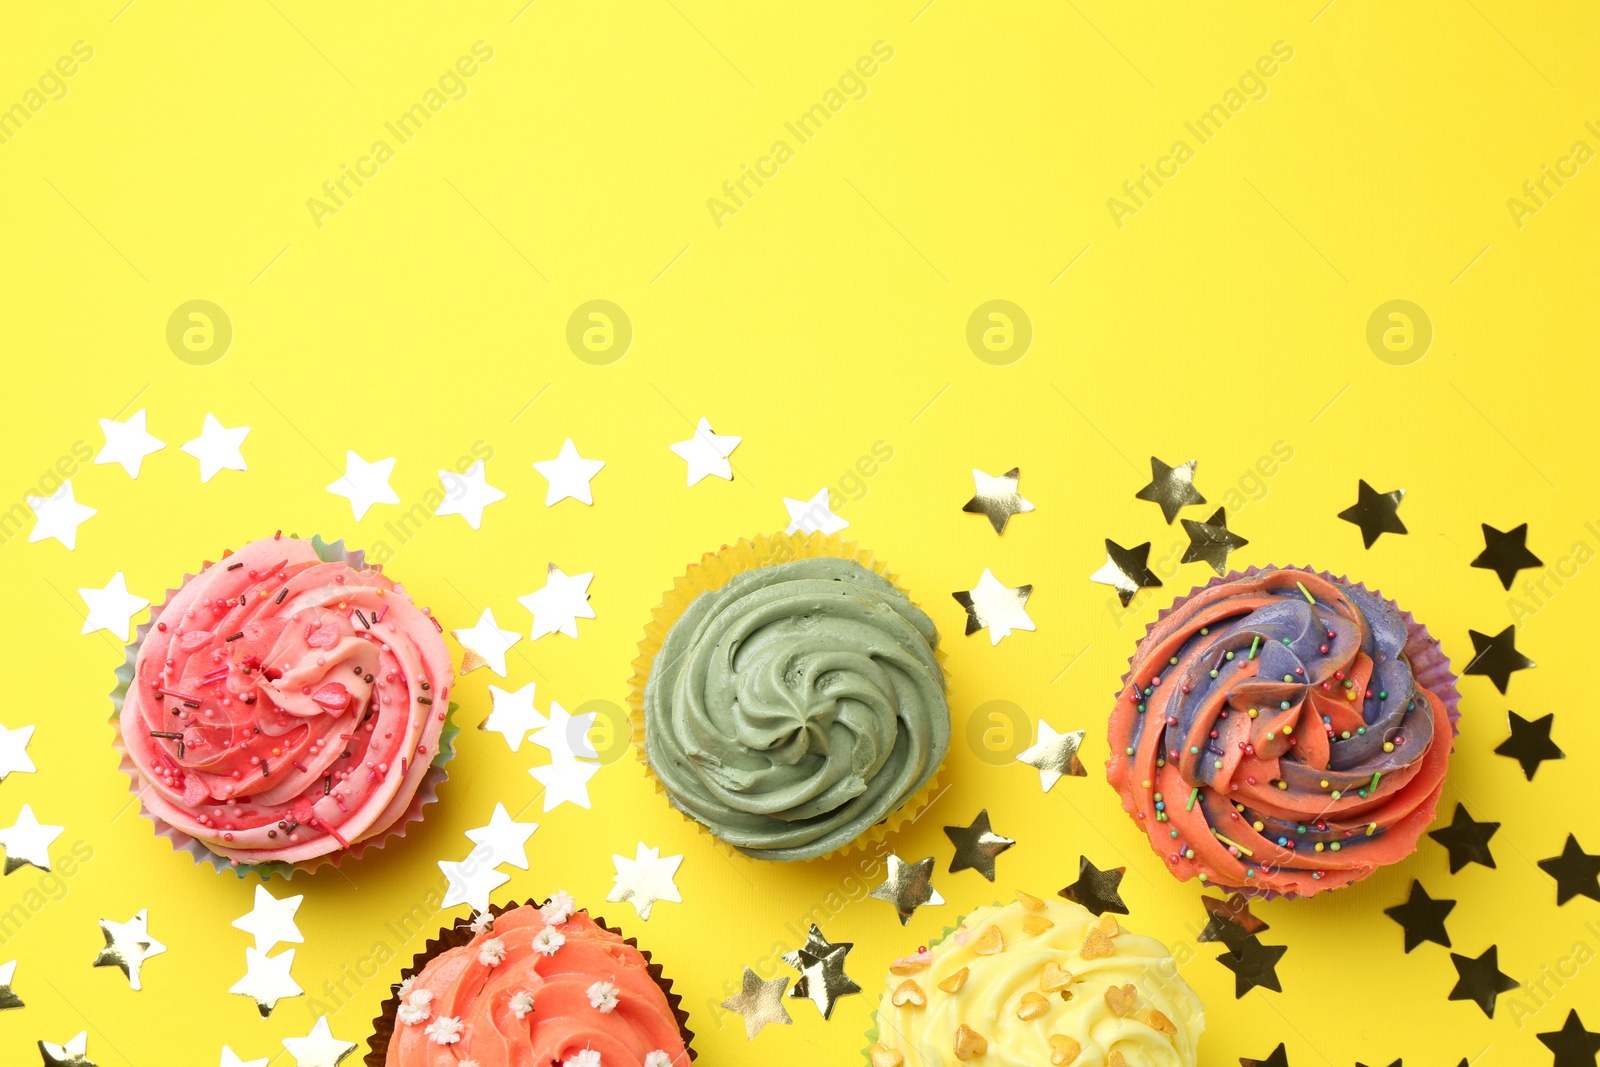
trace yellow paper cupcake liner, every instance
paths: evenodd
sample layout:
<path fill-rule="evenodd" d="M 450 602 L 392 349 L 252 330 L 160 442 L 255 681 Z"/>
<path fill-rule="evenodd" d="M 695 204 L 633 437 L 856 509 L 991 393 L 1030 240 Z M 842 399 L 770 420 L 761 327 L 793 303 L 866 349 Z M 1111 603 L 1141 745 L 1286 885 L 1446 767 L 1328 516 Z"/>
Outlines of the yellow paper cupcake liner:
<path fill-rule="evenodd" d="M 739 573 L 767 566 L 809 558 L 834 558 L 852 561 L 884 578 L 913 603 L 917 602 L 884 563 L 869 550 L 833 534 L 810 533 L 762 534 L 706 553 L 676 580 L 653 611 L 641 641 L 629 685 L 628 702 L 634 752 L 658 794 L 670 801 L 670 793 L 649 765 L 645 744 L 644 694 L 652 666 L 668 632 L 698 595 L 721 587 Z M 880 845 L 888 836 L 919 816 L 940 792 L 941 763 L 924 785 L 892 813 L 847 844 L 816 858 L 827 861 Z M 711 833 L 704 825 L 673 805 L 673 810 L 714 840 L 731 855 L 750 858 Z M 937 643 L 933 651 L 942 674 L 947 655 Z"/>

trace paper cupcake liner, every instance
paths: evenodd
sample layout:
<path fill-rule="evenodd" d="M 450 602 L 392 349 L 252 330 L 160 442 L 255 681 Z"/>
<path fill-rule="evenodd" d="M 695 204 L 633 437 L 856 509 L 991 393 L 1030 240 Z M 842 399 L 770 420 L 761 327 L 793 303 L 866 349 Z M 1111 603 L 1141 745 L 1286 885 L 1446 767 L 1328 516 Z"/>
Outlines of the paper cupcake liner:
<path fill-rule="evenodd" d="M 1362 591 L 1382 600 L 1398 612 L 1405 624 L 1408 636 L 1403 650 L 1418 684 L 1438 697 L 1445 706 L 1452 727 L 1451 750 L 1453 755 L 1455 737 L 1459 735 L 1459 703 L 1461 696 L 1457 687 L 1458 677 L 1453 671 L 1439 641 L 1411 614 L 1381 592 L 1349 578 L 1305 565 L 1275 566 L 1264 567 L 1252 565 L 1241 571 L 1232 571 L 1193 588 L 1159 611 L 1130 656 L 1128 669 L 1122 677 L 1119 693 L 1126 690 L 1138 662 L 1139 651 L 1155 626 L 1168 615 L 1180 609 L 1194 596 L 1217 585 L 1253 577 L 1267 571 L 1294 569 L 1314 574 L 1327 581 Z M 1250 887 L 1217 886 L 1231 892 L 1237 892 L 1253 899 L 1274 900 L 1287 895 L 1277 891 Z M 1208 883 L 1202 883 L 1202 889 L 1210 887 Z"/>
<path fill-rule="evenodd" d="M 633 666 L 628 702 L 635 754 L 658 794 L 670 801 L 670 792 L 650 768 L 645 743 L 644 696 L 650 670 L 667 634 L 693 600 L 703 592 L 720 588 L 739 573 L 775 564 L 810 558 L 836 558 L 852 561 L 886 579 L 913 604 L 917 602 L 886 565 L 869 550 L 833 534 L 810 533 L 759 535 L 704 554 L 699 562 L 691 564 L 653 610 Z M 876 846 L 924 811 L 939 792 L 942 765 L 933 772 L 926 783 L 893 812 L 848 843 L 814 859 L 834 859 Z M 672 810 L 719 844 L 731 856 L 753 858 L 717 837 L 700 822 L 672 804 Z M 946 654 L 941 644 L 932 650 L 943 674 Z"/>
<path fill-rule="evenodd" d="M 426 940 L 423 951 L 414 955 L 411 965 L 402 969 L 389 997 L 382 1004 L 379 1015 L 372 1021 L 373 1030 L 364 1060 L 367 1067 L 384 1067 L 389 1044 L 393 1035 L 400 1000 L 398 989 L 401 982 L 420 973 L 427 963 L 447 949 L 464 946 L 475 937 L 468 918 L 457 918 L 451 926 L 440 931 L 437 937 Z M 695 1035 L 688 1027 L 689 1012 L 681 1007 L 682 996 L 672 991 L 673 981 L 664 975 L 662 965 L 653 961 L 650 951 L 640 948 L 635 937 L 624 937 L 624 943 L 638 950 L 646 961 L 648 974 L 662 991 L 675 1018 L 690 1060 L 698 1058 L 692 1043 Z M 540 907 L 547 901 L 536 901 L 531 898 L 519 904 L 491 905 L 487 914 L 496 917 L 516 907 Z M 601 928 L 622 937 L 622 931 L 607 924 L 601 916 L 591 916 L 592 921 Z"/>
<path fill-rule="evenodd" d="M 135 629 L 132 641 L 126 646 L 124 663 L 115 670 L 117 683 L 110 695 L 115 712 L 109 720 L 114 730 L 113 745 L 120 757 L 119 769 L 130 778 L 130 792 L 139 803 L 142 815 L 154 826 L 157 836 L 168 839 L 176 852 L 187 852 L 196 864 L 209 863 L 219 872 L 232 872 L 242 879 L 254 875 L 265 880 L 275 875 L 289 879 L 297 872 L 308 873 L 326 865 L 338 866 L 347 859 L 358 859 L 365 851 L 382 847 L 391 837 L 404 837 L 408 824 L 422 820 L 424 806 L 436 802 L 438 788 L 449 778 L 445 766 L 454 755 L 454 741 L 461 728 L 453 721 L 458 705 L 451 700 L 437 750 L 406 811 L 385 829 L 346 848 L 299 863 L 272 862 L 252 864 L 237 863 L 209 848 L 202 842 L 153 814 L 142 800 L 147 782 L 123 744 L 119 722 L 126 695 L 134 680 L 138 651 L 146 635 L 179 590 L 196 576 L 187 573 L 176 588 L 168 588 L 160 603 L 153 606 L 147 620 Z M 330 543 L 313 534 L 309 541 L 323 562 L 342 561 L 355 570 L 365 568 L 364 550 L 345 549 L 343 539 Z"/>

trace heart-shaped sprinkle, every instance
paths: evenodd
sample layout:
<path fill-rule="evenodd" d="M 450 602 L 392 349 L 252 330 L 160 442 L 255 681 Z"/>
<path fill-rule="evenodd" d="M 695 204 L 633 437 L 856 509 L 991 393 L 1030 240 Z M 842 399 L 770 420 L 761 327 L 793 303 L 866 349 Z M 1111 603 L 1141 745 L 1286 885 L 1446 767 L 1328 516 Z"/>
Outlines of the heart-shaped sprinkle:
<path fill-rule="evenodd" d="M 972 945 L 973 951 L 979 955 L 993 955 L 1002 952 L 1004 948 L 1003 938 L 998 927 L 991 925 L 984 930 Z"/>
<path fill-rule="evenodd" d="M 1050 1010 L 1050 1001 L 1041 993 L 1029 991 L 1023 994 L 1016 1012 L 1017 1019 L 1028 1021 L 1044 1015 Z"/>
<path fill-rule="evenodd" d="M 1164 1014 L 1158 1010 L 1152 1008 L 1145 1014 L 1145 1021 L 1154 1030 L 1171 1035 L 1176 1033 L 1176 1028 L 1173 1022 Z"/>
<path fill-rule="evenodd" d="M 1021 923 L 1023 931 L 1030 936 L 1037 936 L 1052 928 L 1055 924 L 1048 919 L 1037 915 L 1025 915 Z"/>
<path fill-rule="evenodd" d="M 920 986 L 913 980 L 908 978 L 897 986 L 891 996 L 892 1004 L 897 1007 L 909 1004 L 920 1007 L 926 1004 L 926 995 Z"/>
<path fill-rule="evenodd" d="M 1131 1013 L 1136 1004 L 1138 997 L 1135 987 L 1130 983 L 1119 987 L 1113 986 L 1106 989 L 1104 996 L 1106 1005 L 1113 1014 L 1119 1017 L 1124 1017 Z"/>
<path fill-rule="evenodd" d="M 1064 1035 L 1054 1034 L 1049 1037 L 1048 1041 L 1051 1052 L 1050 1057 L 1051 1064 L 1057 1067 L 1064 1067 L 1074 1062 L 1080 1054 L 1082 1050 L 1081 1044 L 1076 1040 Z"/>
<path fill-rule="evenodd" d="M 869 1057 L 872 1067 L 903 1067 L 905 1060 L 903 1054 L 896 1050 L 888 1048 L 881 1044 L 874 1044 L 870 1050 Z"/>
<path fill-rule="evenodd" d="M 968 967 L 963 967 L 938 984 L 939 989 L 950 994 L 955 994 L 963 987 L 969 975 Z"/>
<path fill-rule="evenodd" d="M 1115 948 L 1110 938 L 1102 930 L 1092 928 L 1088 932 L 1080 949 L 1080 956 L 1086 960 L 1113 956 Z"/>
<path fill-rule="evenodd" d="M 1046 909 L 1044 901 L 1021 890 L 1016 890 L 1016 898 L 1024 909 L 1033 912 L 1040 912 Z"/>
<path fill-rule="evenodd" d="M 966 1061 L 985 1054 L 988 1048 L 987 1038 L 964 1023 L 956 1029 L 953 1041 L 953 1050 L 958 1059 Z"/>
<path fill-rule="evenodd" d="M 1058 992 L 1067 988 L 1074 980 L 1072 973 L 1064 969 L 1054 962 L 1046 962 L 1043 967 L 1040 980 L 1040 987 L 1043 992 L 1048 993 Z"/>

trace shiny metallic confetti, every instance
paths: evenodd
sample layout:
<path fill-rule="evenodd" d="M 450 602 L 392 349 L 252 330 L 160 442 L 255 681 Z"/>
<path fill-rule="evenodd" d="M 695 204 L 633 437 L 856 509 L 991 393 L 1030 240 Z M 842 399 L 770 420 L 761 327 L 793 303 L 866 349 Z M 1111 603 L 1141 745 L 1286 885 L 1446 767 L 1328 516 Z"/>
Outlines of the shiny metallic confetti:
<path fill-rule="evenodd" d="M 1600 902 L 1600 855 L 1587 854 L 1581 847 L 1575 835 L 1568 833 L 1563 852 L 1560 856 L 1538 861 L 1538 866 L 1557 881 L 1557 906 L 1564 905 L 1575 896 L 1582 895 Z"/>
<path fill-rule="evenodd" d="M 87 1031 L 82 1031 L 63 1045 L 59 1045 L 41 1040 L 37 1042 L 45 1067 L 97 1067 L 87 1056 Z"/>
<path fill-rule="evenodd" d="M 25 1007 L 24 1003 L 14 990 L 13 985 L 14 976 L 17 968 L 17 961 L 13 960 L 0 965 L 0 1010 L 5 1010 Z"/>
<path fill-rule="evenodd" d="M 1081 729 L 1058 734 L 1049 723 L 1041 718 L 1038 723 L 1038 735 L 1035 743 L 1015 756 L 1018 762 L 1034 767 L 1039 773 L 1042 790 L 1048 792 L 1062 776 L 1086 776 L 1086 771 L 1079 758 L 1079 751 L 1087 732 Z"/>
<path fill-rule="evenodd" d="M 1497 574 L 1506 590 L 1510 590 L 1518 570 L 1542 567 L 1542 561 L 1527 548 L 1525 543 L 1529 524 L 1523 523 L 1509 531 L 1501 531 L 1484 522 L 1481 526 L 1485 542 L 1485 549 L 1471 563 L 1472 567 L 1492 570 Z"/>
<path fill-rule="evenodd" d="M 996 879 L 995 862 L 997 857 L 1016 843 L 1012 840 L 993 832 L 987 809 L 982 809 L 968 827 L 944 826 L 943 830 L 954 846 L 955 852 L 949 866 L 950 873 L 973 868 L 992 883 Z"/>
<path fill-rule="evenodd" d="M 606 898 L 608 902 L 629 902 L 634 906 L 641 919 L 648 920 L 654 903 L 663 900 L 681 904 L 682 898 L 674 879 L 676 873 L 683 860 L 683 855 L 662 857 L 660 848 L 652 848 L 639 841 L 636 848 L 636 857 L 631 860 L 624 856 L 614 854 L 612 858 L 616 871 L 613 888 Z"/>
<path fill-rule="evenodd" d="M 1203 504 L 1207 501 L 1196 489 L 1193 482 L 1198 460 L 1191 460 L 1176 467 L 1170 466 L 1152 455 L 1151 459 L 1152 481 L 1136 493 L 1137 499 L 1158 503 L 1161 509 L 1165 520 L 1170 526 L 1183 506 Z"/>
<path fill-rule="evenodd" d="M 326 1015 L 319 1016 L 311 1032 L 304 1038 L 283 1038 L 282 1043 L 295 1059 L 297 1067 L 335 1067 L 355 1050 L 357 1044 L 332 1037 Z"/>
<path fill-rule="evenodd" d="M 38 823 L 30 804 L 23 803 L 12 827 L 0 828 L 0 846 L 5 849 L 4 875 L 10 875 L 24 865 L 32 865 L 44 871 L 51 871 L 48 848 L 64 831 L 64 827 Z"/>
<path fill-rule="evenodd" d="M 504 630 L 499 627 L 492 609 L 484 608 L 478 621 L 472 628 L 454 629 L 449 632 L 463 650 L 461 673 L 464 675 L 487 665 L 497 676 L 506 677 L 506 652 L 522 638 L 521 632 Z"/>
<path fill-rule="evenodd" d="M 888 860 L 887 878 L 870 892 L 870 896 L 893 904 L 903 926 L 907 923 L 917 908 L 923 905 L 942 905 L 944 901 L 931 884 L 931 876 L 935 860 L 931 856 L 910 865 L 892 853 Z"/>
<path fill-rule="evenodd" d="M 229 989 L 229 993 L 252 997 L 262 1018 L 269 1017 L 280 999 L 298 996 L 304 991 L 290 974 L 295 956 L 295 949 L 287 949 L 273 957 L 252 946 L 245 949 L 247 973 Z"/>
<path fill-rule="evenodd" d="M 1239 951 L 1248 937 L 1270 928 L 1266 923 L 1251 913 L 1248 899 L 1238 892 L 1225 898 L 1201 897 L 1201 902 L 1207 913 L 1208 923 L 1196 940 L 1200 942 L 1221 942 L 1235 952 Z"/>
<path fill-rule="evenodd" d="M 799 971 L 800 975 L 788 995 L 793 998 L 810 999 L 826 1019 L 830 1018 L 835 1002 L 839 997 L 861 992 L 861 987 L 848 977 L 843 970 L 845 958 L 853 946 L 853 942 L 829 943 L 814 923 L 810 928 L 805 946 L 782 956 L 783 962 Z"/>
<path fill-rule="evenodd" d="M 1241 1067 L 1289 1067 L 1285 1046 L 1281 1041 L 1269 1056 L 1265 1059 L 1258 1060 L 1244 1057 L 1240 1057 Z"/>
<path fill-rule="evenodd" d="M 1404 488 L 1385 493 L 1379 493 L 1363 480 L 1358 481 L 1358 502 L 1338 514 L 1338 518 L 1356 525 L 1361 529 L 1365 547 L 1370 548 L 1382 533 L 1407 534 L 1407 529 L 1398 516 L 1397 510 L 1405 494 Z"/>
<path fill-rule="evenodd" d="M 1554 1067 L 1577 1067 L 1581 1065 L 1594 1063 L 1596 1054 L 1600 1052 L 1600 1032 L 1588 1032 L 1576 1010 L 1571 1009 L 1561 1029 L 1537 1034 L 1538 1040 L 1551 1051 L 1555 1058 Z"/>
<path fill-rule="evenodd" d="M 142 909 L 126 923 L 102 919 L 98 924 L 106 942 L 92 964 L 96 967 L 117 967 L 126 975 L 133 990 L 141 989 L 141 967 L 146 960 L 166 951 L 166 947 L 149 935 L 147 928 L 148 909 Z"/>
<path fill-rule="evenodd" d="M 1458 972 L 1458 982 L 1448 995 L 1448 1000 L 1470 1000 L 1477 1004 L 1487 1017 L 1493 1018 L 1498 994 L 1520 987 L 1520 983 L 1499 970 L 1497 945 L 1491 945 L 1479 956 L 1474 958 L 1451 952 L 1451 958 Z"/>
<path fill-rule="evenodd" d="M 1151 547 L 1150 541 L 1128 550 L 1107 537 L 1105 544 L 1107 558 L 1106 563 L 1090 577 L 1092 582 L 1111 586 L 1116 590 L 1122 604 L 1125 608 L 1139 589 L 1160 587 L 1163 583 L 1148 567 L 1148 558 Z"/>
<path fill-rule="evenodd" d="M 1488 677 L 1502 694 L 1506 693 L 1511 673 L 1534 667 L 1536 663 L 1518 651 L 1515 645 L 1516 625 L 1512 624 L 1493 637 L 1469 629 L 1469 636 L 1474 646 L 1474 655 L 1463 669 L 1462 674 L 1478 674 Z"/>
<path fill-rule="evenodd" d="M 1450 826 L 1429 832 L 1429 836 L 1448 850 L 1452 875 L 1470 863 L 1477 863 L 1493 869 L 1497 865 L 1489 849 L 1489 841 L 1501 826 L 1500 822 L 1480 822 L 1473 819 L 1466 809 L 1464 804 L 1458 803 Z"/>
<path fill-rule="evenodd" d="M 1535 720 L 1524 719 L 1515 712 L 1510 710 L 1508 717 L 1511 735 L 1494 750 L 1496 754 L 1516 759 L 1521 766 L 1527 780 L 1531 781 L 1542 762 L 1548 760 L 1565 758 L 1565 753 L 1552 741 L 1553 712 Z"/>
<path fill-rule="evenodd" d="M 969 635 L 988 627 L 992 646 L 1015 630 L 1034 631 L 1035 625 L 1024 608 L 1034 586 L 1028 584 L 1017 587 L 1007 587 L 995 577 L 990 569 L 986 567 L 976 586 L 970 590 L 953 592 L 952 596 L 967 612 L 965 635 Z"/>
<path fill-rule="evenodd" d="M 791 1024 L 792 1020 L 782 1004 L 782 997 L 790 979 L 783 977 L 764 982 L 749 966 L 744 968 L 741 992 L 722 1002 L 721 1006 L 744 1017 L 748 1040 L 753 1040 L 764 1026 L 770 1024 Z"/>
<path fill-rule="evenodd" d="M 1281 993 L 1281 985 L 1275 970 L 1276 964 L 1287 951 L 1287 946 L 1263 945 L 1253 934 L 1236 950 L 1217 957 L 1218 961 L 1236 974 L 1236 999 L 1241 998 L 1253 988 L 1262 987 Z"/>
<path fill-rule="evenodd" d="M 997 534 L 1003 534 L 1011 516 L 1033 511 L 1035 506 L 1018 493 L 1020 468 L 1014 468 L 997 478 L 975 468 L 972 472 L 975 485 L 975 495 L 962 507 L 964 512 L 984 515 L 990 522 Z"/>
<path fill-rule="evenodd" d="M 1119 893 L 1120 884 L 1126 869 L 1122 867 L 1105 870 L 1098 869 L 1086 856 L 1080 856 L 1080 870 L 1078 880 L 1059 891 L 1058 895 L 1065 899 L 1079 904 L 1097 916 L 1109 911 L 1118 914 L 1128 914 L 1128 910 Z"/>
<path fill-rule="evenodd" d="M 1227 528 L 1225 508 L 1219 507 L 1213 515 L 1203 523 L 1183 518 L 1182 523 L 1190 542 L 1182 558 L 1183 563 L 1199 561 L 1207 563 L 1219 575 L 1226 574 L 1228 557 L 1232 551 L 1250 543 L 1245 539 Z"/>
<path fill-rule="evenodd" d="M 1456 900 L 1432 898 L 1418 880 L 1413 879 L 1408 900 L 1402 904 L 1385 909 L 1384 913 L 1401 926 L 1404 932 L 1404 950 L 1408 953 L 1425 941 L 1431 941 L 1446 947 L 1451 947 L 1451 941 L 1445 926 L 1445 920 L 1455 906 Z"/>

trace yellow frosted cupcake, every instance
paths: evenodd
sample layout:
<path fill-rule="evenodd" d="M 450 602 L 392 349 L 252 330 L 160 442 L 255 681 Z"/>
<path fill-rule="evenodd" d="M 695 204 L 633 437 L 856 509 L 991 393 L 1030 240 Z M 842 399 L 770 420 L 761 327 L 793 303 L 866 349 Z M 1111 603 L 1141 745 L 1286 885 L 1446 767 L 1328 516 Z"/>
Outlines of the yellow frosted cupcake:
<path fill-rule="evenodd" d="M 1039 899 L 1018 891 L 1016 903 L 976 908 L 948 937 L 891 965 L 867 1055 L 871 1067 L 915 1067 L 922 1064 L 972 1061 L 991 1067 L 1049 1064 L 1062 1067 L 1190 1067 L 1197 1063 L 1197 1043 L 1204 1026 L 1203 1004 L 1178 972 L 1176 963 L 1162 942 L 1124 931 L 1109 913 L 1097 919 L 1075 902 Z"/>

